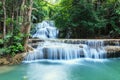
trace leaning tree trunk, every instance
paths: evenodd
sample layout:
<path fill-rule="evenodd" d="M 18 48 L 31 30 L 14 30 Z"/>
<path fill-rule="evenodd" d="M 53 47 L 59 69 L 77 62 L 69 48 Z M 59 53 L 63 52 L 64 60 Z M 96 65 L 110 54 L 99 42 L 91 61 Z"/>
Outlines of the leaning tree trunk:
<path fill-rule="evenodd" d="M 32 12 L 33 0 L 29 0 L 30 5 L 29 6 L 26 10 L 25 8 L 24 14 L 25 13 L 24 17 L 24 21 L 22 27 L 22 33 L 26 34 L 25 35 L 25 36 L 23 40 L 24 50 L 27 51 L 27 46 L 30 32 L 31 26 L 31 16 Z M 26 15 L 26 13 L 27 13 L 27 14 Z"/>

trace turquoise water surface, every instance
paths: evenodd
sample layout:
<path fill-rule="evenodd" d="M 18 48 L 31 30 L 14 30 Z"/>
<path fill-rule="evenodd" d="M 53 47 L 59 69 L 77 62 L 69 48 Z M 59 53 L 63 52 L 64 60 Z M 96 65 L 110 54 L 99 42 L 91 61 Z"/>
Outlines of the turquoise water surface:
<path fill-rule="evenodd" d="M 25 63 L 19 64 L 21 65 L 7 66 L 1 66 L 0 69 L 0 80 L 120 80 L 120 59 L 109 59 L 101 60 L 79 59 L 80 60 L 63 61 L 54 61 L 44 60 L 33 62 Z"/>

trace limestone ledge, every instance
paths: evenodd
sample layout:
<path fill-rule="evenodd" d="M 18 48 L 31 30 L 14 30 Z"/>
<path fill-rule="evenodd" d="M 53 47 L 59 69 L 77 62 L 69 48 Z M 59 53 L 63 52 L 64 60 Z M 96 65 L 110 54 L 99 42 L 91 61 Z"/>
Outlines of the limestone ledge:
<path fill-rule="evenodd" d="M 9 58 L 10 57 L 6 57 L 0 58 L 0 65 L 8 65 L 19 64 L 23 61 L 24 57 L 29 53 L 27 52 L 23 52 L 25 53 L 21 53 L 14 55 L 16 56 Z M 107 58 L 120 57 L 120 46 L 105 46 L 105 50 L 107 51 Z M 81 44 L 79 47 L 82 48 L 83 48 Z"/>
<path fill-rule="evenodd" d="M 106 46 L 105 49 L 107 52 L 107 53 L 111 53 L 120 52 L 120 46 Z"/>
<path fill-rule="evenodd" d="M 120 44 L 120 39 L 44 39 L 46 40 L 40 39 L 29 39 L 29 43 L 31 44 L 36 43 L 47 41 L 56 42 L 60 42 L 74 44 L 80 44 L 78 43 L 84 44 L 88 41 L 93 41 L 91 40 L 96 41 L 103 41 L 105 46 L 108 45 L 114 45 L 115 46 Z"/>
<path fill-rule="evenodd" d="M 115 58 L 120 57 L 120 46 L 106 46 L 105 49 L 107 52 L 107 53 L 106 57 L 109 58 Z"/>
<path fill-rule="evenodd" d="M 24 58 L 27 54 L 28 53 L 20 53 L 18 54 L 17 54 L 13 57 L 4 57 L 0 58 L 0 65 L 9 65 L 18 64 L 22 62 Z"/>

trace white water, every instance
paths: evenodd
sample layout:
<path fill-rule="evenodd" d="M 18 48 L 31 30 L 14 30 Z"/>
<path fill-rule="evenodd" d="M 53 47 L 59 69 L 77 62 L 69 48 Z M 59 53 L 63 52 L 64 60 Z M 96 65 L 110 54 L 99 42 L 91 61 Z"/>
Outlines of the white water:
<path fill-rule="evenodd" d="M 66 43 L 65 41 L 57 42 L 57 40 L 51 41 L 53 40 L 45 40 L 45 42 L 43 43 L 39 43 L 37 48 L 32 52 L 31 52 L 27 55 L 25 59 L 26 61 L 39 60 L 43 59 L 56 60 L 66 60 L 79 59 L 85 57 L 83 58 L 97 59 L 101 59 L 105 58 L 106 52 L 104 48 L 104 42 L 101 40 L 85 40 L 84 43 L 82 41 L 76 44 L 75 42 L 75 44 L 72 42 L 68 42 Z M 56 38 L 58 34 L 58 30 L 55 28 L 53 22 L 47 21 L 43 21 L 43 22 L 38 24 L 36 28 L 37 32 L 33 35 L 33 37 L 44 38 L 44 39 L 47 38 Z"/>
<path fill-rule="evenodd" d="M 27 57 L 24 59 L 28 61 L 31 60 L 46 59 L 57 60 L 68 60 L 82 58 L 82 57 L 89 58 L 100 59 L 101 57 L 101 59 L 105 57 L 106 51 L 104 49 L 103 41 L 99 41 L 90 40 L 86 41 L 88 43 L 86 44 L 70 44 L 58 42 L 53 42 L 47 41 L 43 43 L 41 44 L 43 45 L 38 44 L 40 45 L 34 50 L 36 51 L 29 53 Z"/>
<path fill-rule="evenodd" d="M 33 38 L 38 38 L 42 39 L 51 38 L 56 38 L 58 34 L 58 30 L 57 29 L 54 25 L 54 21 L 44 21 L 41 23 L 36 24 L 36 32 L 33 36 Z"/>

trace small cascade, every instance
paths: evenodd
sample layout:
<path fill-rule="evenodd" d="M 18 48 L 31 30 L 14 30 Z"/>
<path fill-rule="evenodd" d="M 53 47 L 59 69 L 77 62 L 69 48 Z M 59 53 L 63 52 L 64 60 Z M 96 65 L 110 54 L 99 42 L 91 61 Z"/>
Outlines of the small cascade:
<path fill-rule="evenodd" d="M 97 41 L 93 40 L 89 40 L 84 43 L 86 43 L 88 48 L 89 48 L 89 50 L 86 55 L 90 54 L 91 55 L 85 57 L 98 59 L 100 58 L 104 58 L 106 53 L 105 49 L 104 48 L 104 42 L 101 40 L 95 40 Z M 89 52 L 89 53 L 88 54 L 88 52 Z"/>
<path fill-rule="evenodd" d="M 36 24 L 36 33 L 31 37 L 36 38 L 44 39 L 49 38 L 56 38 L 58 34 L 58 31 L 54 24 L 54 21 L 44 21 L 41 23 Z"/>
<path fill-rule="evenodd" d="M 43 59 L 58 60 L 68 60 L 75 59 L 84 58 L 82 57 L 87 58 L 91 58 L 98 59 L 105 58 L 106 52 L 104 48 L 104 42 L 101 40 L 96 41 L 94 40 L 87 40 L 85 43 L 73 44 L 61 42 L 45 41 L 44 43 L 40 43 L 37 48 L 36 48 L 34 52 L 28 54 L 25 59 L 27 61 L 36 60 Z"/>

